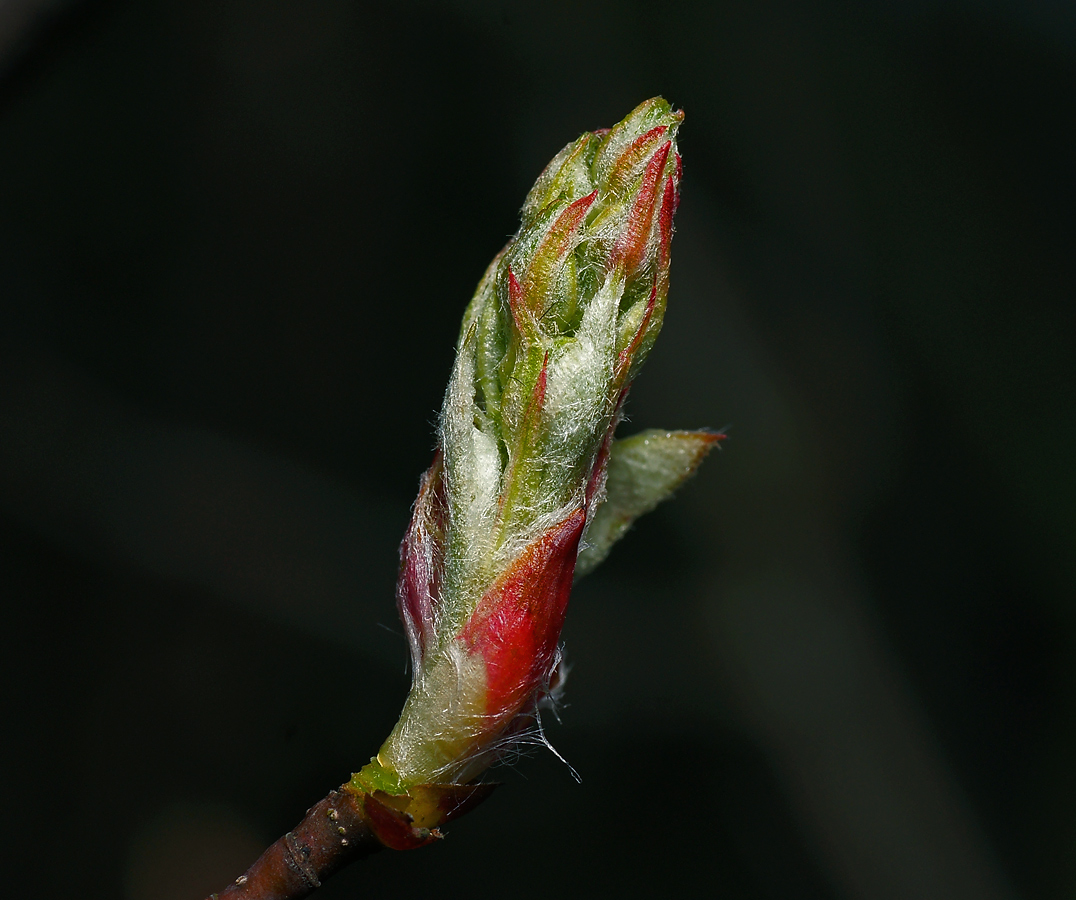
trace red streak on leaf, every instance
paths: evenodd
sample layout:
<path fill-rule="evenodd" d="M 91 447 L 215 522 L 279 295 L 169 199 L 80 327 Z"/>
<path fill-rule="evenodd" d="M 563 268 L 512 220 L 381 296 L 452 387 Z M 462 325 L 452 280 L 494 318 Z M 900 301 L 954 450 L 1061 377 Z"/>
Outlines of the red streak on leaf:
<path fill-rule="evenodd" d="M 522 294 L 528 307 L 533 313 L 540 315 L 543 311 L 539 306 L 550 289 L 556 285 L 550 284 L 555 266 L 562 262 L 573 246 L 573 239 L 587 212 L 599 193 L 596 189 L 590 194 L 576 200 L 563 210 L 549 229 L 535 253 L 524 278 Z"/>
<path fill-rule="evenodd" d="M 571 587 L 580 537 L 586 520 L 585 509 L 579 508 L 527 547 L 506 572 L 501 575 L 487 591 L 459 637 L 471 652 L 481 654 L 486 666 L 487 680 L 486 712 L 506 724 L 543 690 L 551 673 Z"/>
<path fill-rule="evenodd" d="M 520 446 L 516 456 L 521 459 L 527 451 L 532 448 L 541 425 L 541 416 L 547 393 L 549 352 L 546 351 L 540 371 L 530 398 L 522 418 L 520 433 Z"/>
<path fill-rule="evenodd" d="M 671 175 L 666 180 L 659 217 L 660 240 L 659 251 L 659 268 L 665 271 L 666 277 L 670 259 L 671 241 L 673 229 L 673 221 L 678 201 L 678 191 Z"/>
<path fill-rule="evenodd" d="M 444 551 L 444 532 L 447 516 L 443 476 L 443 456 L 440 448 L 430 468 L 423 476 L 410 523 L 400 548 L 400 565 L 396 592 L 397 606 L 410 643 L 413 663 L 417 670 L 427 646 L 433 638 L 435 609 L 440 600 L 441 580 Z"/>
<path fill-rule="evenodd" d="M 521 458 L 526 449 L 532 446 L 541 422 L 541 413 L 543 409 L 547 390 L 549 353 L 547 350 L 543 359 L 543 363 L 527 406 L 523 414 L 520 430 L 520 445 L 516 455 Z"/>
<path fill-rule="evenodd" d="M 633 140 L 617 159 L 608 177 L 607 191 L 617 196 L 632 183 L 637 175 L 638 166 L 652 152 L 657 144 L 668 132 L 668 126 L 661 125 L 651 129 Z"/>
<path fill-rule="evenodd" d="M 522 313 L 523 297 L 522 289 L 510 265 L 508 268 L 508 282 L 509 304 L 510 310 L 514 319 L 517 331 L 522 332 L 523 328 L 520 319 Z"/>
<path fill-rule="evenodd" d="M 537 334 L 538 326 L 534 316 L 525 304 L 523 290 L 513 271 L 509 265 L 508 270 L 508 284 L 509 306 L 517 334 L 526 342 L 532 341 Z"/>
<path fill-rule="evenodd" d="M 613 425 L 608 429 L 598 453 L 588 481 L 586 492 L 586 501 L 589 507 L 593 498 L 600 488 L 604 485 L 612 438 L 617 423 L 614 421 Z"/>
<path fill-rule="evenodd" d="M 615 432 L 621 418 L 621 412 L 630 386 L 625 384 L 620 389 L 615 408 L 601 446 L 592 467 L 586 490 L 585 499 L 586 508 L 593 510 L 593 502 L 600 489 L 604 488 L 610 451 Z"/>
<path fill-rule="evenodd" d="M 668 140 L 653 156 L 646 167 L 639 190 L 635 198 L 626 226 L 614 246 L 610 256 L 610 267 L 622 266 L 627 273 L 633 272 L 639 265 L 644 257 L 649 237 L 660 178 L 665 166 L 672 142 Z"/>
<path fill-rule="evenodd" d="M 656 306 L 658 293 L 658 279 L 655 275 L 646 309 L 641 322 L 630 344 L 619 352 L 615 370 L 615 377 L 618 382 L 623 380 L 627 374 L 633 357 L 641 344 L 653 315 Z"/>

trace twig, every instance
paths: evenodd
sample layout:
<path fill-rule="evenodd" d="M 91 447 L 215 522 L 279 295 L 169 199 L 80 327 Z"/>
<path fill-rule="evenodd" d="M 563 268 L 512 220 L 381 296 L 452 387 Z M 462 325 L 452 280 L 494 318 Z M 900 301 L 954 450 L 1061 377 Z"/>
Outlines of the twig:
<path fill-rule="evenodd" d="M 210 900 L 290 900 L 306 897 L 321 885 L 322 880 L 346 864 L 368 856 L 383 846 L 373 834 L 363 814 L 363 798 L 343 785 L 308 810 L 300 824 L 272 844 L 253 865 L 222 892 L 210 895 Z"/>

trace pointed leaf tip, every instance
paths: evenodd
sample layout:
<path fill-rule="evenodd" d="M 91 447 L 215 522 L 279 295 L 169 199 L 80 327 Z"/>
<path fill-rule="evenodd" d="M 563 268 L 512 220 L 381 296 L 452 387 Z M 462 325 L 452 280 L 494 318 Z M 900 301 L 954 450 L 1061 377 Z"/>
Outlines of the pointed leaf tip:
<path fill-rule="evenodd" d="M 709 431 L 665 431 L 653 429 L 614 442 L 610 452 L 605 501 L 595 513 L 584 536 L 585 545 L 578 556 L 575 575 L 577 579 L 590 572 L 605 559 L 615 542 L 627 532 L 635 520 L 671 496 L 697 469 L 707 454 L 726 436 L 721 433 Z"/>

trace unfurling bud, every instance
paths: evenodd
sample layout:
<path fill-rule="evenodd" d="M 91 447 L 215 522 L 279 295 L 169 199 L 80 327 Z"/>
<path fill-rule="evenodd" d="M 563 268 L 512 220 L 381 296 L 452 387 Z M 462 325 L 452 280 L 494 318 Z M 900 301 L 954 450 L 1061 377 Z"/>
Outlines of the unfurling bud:
<path fill-rule="evenodd" d="M 670 245 L 682 171 L 675 134 L 684 116 L 659 98 L 646 101 L 612 129 L 585 134 L 554 157 L 525 200 L 520 231 L 490 265 L 466 311 L 440 420 L 438 452 L 422 483 L 402 548 L 397 600 L 412 651 L 413 685 L 399 721 L 374 760 L 352 780 L 353 789 L 381 798 L 397 797 L 394 807 L 435 825 L 438 819 L 423 791 L 472 780 L 529 727 L 558 676 L 559 637 L 576 565 L 592 569 L 635 518 L 669 495 L 695 468 L 720 436 L 704 432 L 651 432 L 620 442 L 612 441 L 625 395 L 661 328 L 669 282 Z"/>

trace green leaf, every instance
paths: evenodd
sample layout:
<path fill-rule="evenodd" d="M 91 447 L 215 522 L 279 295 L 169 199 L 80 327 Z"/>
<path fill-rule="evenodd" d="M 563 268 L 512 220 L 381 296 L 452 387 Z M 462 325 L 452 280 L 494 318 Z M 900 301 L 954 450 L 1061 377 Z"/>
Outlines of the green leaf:
<path fill-rule="evenodd" d="M 666 431 L 651 429 L 613 443 L 610 453 L 605 500 L 595 513 L 584 536 L 585 545 L 578 555 L 575 573 L 576 578 L 586 575 L 605 559 L 614 543 L 626 533 L 636 519 L 670 497 L 695 471 L 709 452 L 725 435 L 709 431 Z"/>

